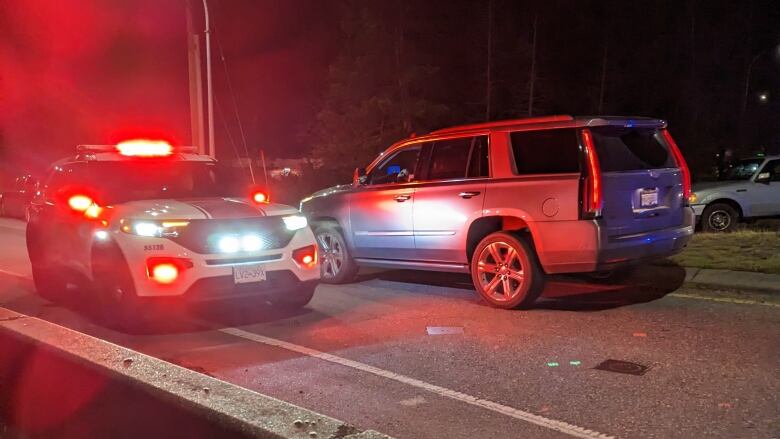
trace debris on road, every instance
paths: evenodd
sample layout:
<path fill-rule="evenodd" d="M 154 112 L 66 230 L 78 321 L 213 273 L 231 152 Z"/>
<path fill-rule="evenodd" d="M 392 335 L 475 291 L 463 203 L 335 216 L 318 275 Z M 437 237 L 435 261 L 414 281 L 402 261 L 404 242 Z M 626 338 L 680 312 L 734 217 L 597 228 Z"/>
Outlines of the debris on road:
<path fill-rule="evenodd" d="M 428 326 L 426 329 L 428 335 L 439 335 L 460 334 L 464 334 L 464 328 L 462 327 L 433 326 Z"/>
<path fill-rule="evenodd" d="M 628 374 L 640 376 L 645 374 L 649 368 L 649 367 L 639 364 L 620 360 L 608 359 L 596 366 L 595 369 L 618 373 Z"/>
<path fill-rule="evenodd" d="M 424 404 L 427 402 L 422 396 L 417 396 L 415 397 L 403 400 L 402 399 L 399 403 L 402 405 L 406 406 L 411 407 L 419 405 Z"/>

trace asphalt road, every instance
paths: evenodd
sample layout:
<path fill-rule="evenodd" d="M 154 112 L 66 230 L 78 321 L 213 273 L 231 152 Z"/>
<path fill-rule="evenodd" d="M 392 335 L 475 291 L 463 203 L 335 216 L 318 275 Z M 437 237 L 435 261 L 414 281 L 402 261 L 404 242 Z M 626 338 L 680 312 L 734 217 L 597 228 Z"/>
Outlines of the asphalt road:
<path fill-rule="evenodd" d="M 680 269 L 644 270 L 627 285 L 603 286 L 568 277 L 553 278 L 537 308 L 530 311 L 502 311 L 483 305 L 470 287 L 468 277 L 403 271 L 367 273 L 357 283 L 341 286 L 321 285 L 309 307 L 291 316 L 258 304 L 225 305 L 183 309 L 162 326 L 146 334 L 124 334 L 102 326 L 84 310 L 88 299 L 78 296 L 67 306 L 51 304 L 35 295 L 30 282 L 22 222 L 0 220 L 0 306 L 36 316 L 355 424 L 401 438 L 551 438 L 611 436 L 629 438 L 780 438 L 780 298 L 681 288 L 684 272 Z M 642 376 L 594 369 L 607 359 L 628 361 L 648 367 Z M 429 326 L 445 333 L 429 336 Z"/>

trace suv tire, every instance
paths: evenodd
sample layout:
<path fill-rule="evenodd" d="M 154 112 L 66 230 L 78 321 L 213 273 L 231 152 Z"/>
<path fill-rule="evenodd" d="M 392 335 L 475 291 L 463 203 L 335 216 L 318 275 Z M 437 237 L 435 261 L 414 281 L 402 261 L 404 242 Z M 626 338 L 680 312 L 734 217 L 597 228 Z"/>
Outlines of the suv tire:
<path fill-rule="evenodd" d="M 702 230 L 706 232 L 728 232 L 733 231 L 739 219 L 739 214 L 731 205 L 723 203 L 716 203 L 707 206 L 703 211 L 701 219 Z"/>
<path fill-rule="evenodd" d="M 497 232 L 489 235 L 480 242 L 476 248 L 471 261 L 471 273 L 473 282 L 477 291 L 484 300 L 493 306 L 506 309 L 527 308 L 531 306 L 543 291 L 545 280 L 544 275 L 532 246 L 527 239 L 508 232 Z"/>
<path fill-rule="evenodd" d="M 337 226 L 329 224 L 324 224 L 317 227 L 314 232 L 318 247 L 320 259 L 321 273 L 321 282 L 331 284 L 339 284 L 348 283 L 354 280 L 357 274 L 359 268 L 352 257 L 341 232 Z"/>

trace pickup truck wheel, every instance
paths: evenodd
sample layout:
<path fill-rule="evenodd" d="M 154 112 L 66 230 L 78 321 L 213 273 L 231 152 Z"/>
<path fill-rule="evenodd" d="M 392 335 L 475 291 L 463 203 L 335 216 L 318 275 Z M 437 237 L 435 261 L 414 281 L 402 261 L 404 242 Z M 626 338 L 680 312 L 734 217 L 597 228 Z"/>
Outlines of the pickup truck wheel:
<path fill-rule="evenodd" d="M 728 232 L 733 230 L 739 220 L 739 214 L 732 206 L 722 203 L 716 203 L 706 207 L 703 212 L 701 221 L 703 231 L 708 232 Z"/>
<path fill-rule="evenodd" d="M 506 232 L 496 232 L 486 237 L 478 244 L 471 262 L 471 269 L 472 279 L 476 289 L 483 299 L 491 305 L 497 307 L 507 309 L 531 307 L 543 290 L 545 278 L 533 248 L 526 239 Z"/>
<path fill-rule="evenodd" d="M 358 266 L 352 258 L 343 236 L 338 228 L 332 225 L 321 225 L 315 229 L 314 233 L 317 241 L 320 259 L 321 273 L 321 279 L 322 283 L 337 284 L 348 283 L 354 280 L 358 270 Z"/>

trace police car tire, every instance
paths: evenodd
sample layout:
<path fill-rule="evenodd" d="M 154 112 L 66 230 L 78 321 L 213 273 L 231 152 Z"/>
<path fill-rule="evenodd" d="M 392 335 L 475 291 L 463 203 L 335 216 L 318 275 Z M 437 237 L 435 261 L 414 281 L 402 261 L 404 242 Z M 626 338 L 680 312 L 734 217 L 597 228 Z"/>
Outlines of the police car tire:
<path fill-rule="evenodd" d="M 275 303 L 285 308 L 294 309 L 298 309 L 307 305 L 313 297 L 315 291 L 316 285 L 306 285 L 293 291 L 295 292 L 288 293 L 281 297 Z"/>
<path fill-rule="evenodd" d="M 100 320 L 109 325 L 128 332 L 135 332 L 144 327 L 147 322 L 146 316 L 139 302 L 126 261 L 118 247 L 113 246 L 96 252 L 93 248 L 94 290 L 99 307 L 98 311 Z M 122 294 L 118 299 L 112 292 L 116 288 L 121 288 Z"/>
<path fill-rule="evenodd" d="M 55 303 L 60 302 L 63 298 L 67 287 L 63 270 L 52 266 L 44 266 L 39 263 L 32 263 L 32 270 L 33 282 L 38 295 L 45 299 Z"/>

